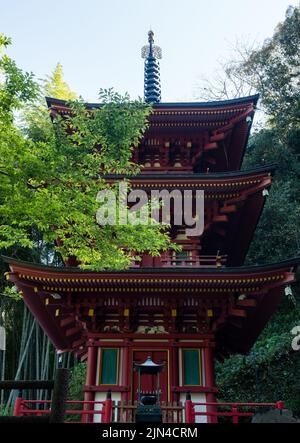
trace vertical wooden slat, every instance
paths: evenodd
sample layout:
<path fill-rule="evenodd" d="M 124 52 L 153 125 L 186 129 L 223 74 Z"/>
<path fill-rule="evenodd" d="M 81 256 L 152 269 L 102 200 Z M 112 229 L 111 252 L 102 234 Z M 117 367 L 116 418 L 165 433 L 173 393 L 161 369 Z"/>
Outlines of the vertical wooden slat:
<path fill-rule="evenodd" d="M 117 402 L 117 418 L 118 422 L 123 422 L 122 411 L 123 402 L 122 400 Z"/>
<path fill-rule="evenodd" d="M 178 423 L 178 412 L 176 408 L 177 404 L 177 402 L 173 401 L 172 405 L 173 405 L 174 408 L 172 412 L 172 417 L 173 423 Z"/>
<path fill-rule="evenodd" d="M 182 402 L 177 403 L 176 401 L 171 402 L 167 402 L 163 401 L 165 402 L 161 402 L 161 407 L 163 419 L 163 423 L 183 423 L 183 412 L 184 406 Z M 135 413 L 137 405 L 137 401 L 130 401 L 126 402 L 123 400 L 116 402 L 114 406 L 115 411 L 115 415 L 117 422 L 124 423 L 134 423 L 135 419 Z"/>
<path fill-rule="evenodd" d="M 118 407 L 117 401 L 112 401 L 112 422 L 116 422 L 117 418 L 118 419 L 117 415 Z"/>
<path fill-rule="evenodd" d="M 180 423 L 183 423 L 183 410 L 184 406 L 182 402 L 179 402 L 179 406 L 181 407 L 179 414 L 180 419 L 179 420 Z"/>
<path fill-rule="evenodd" d="M 166 402 L 164 401 L 161 402 L 162 414 L 162 420 L 164 424 L 166 421 L 166 410 L 165 408 Z"/>
<path fill-rule="evenodd" d="M 172 402 L 169 402 L 168 405 L 169 406 L 168 411 L 168 423 L 172 423 L 172 417 L 173 413 L 172 406 Z"/>
<path fill-rule="evenodd" d="M 130 408 L 127 411 L 127 418 L 128 422 L 133 422 L 132 411 L 132 409 Z M 132 401 L 131 400 L 128 403 L 130 407 L 132 404 Z"/>

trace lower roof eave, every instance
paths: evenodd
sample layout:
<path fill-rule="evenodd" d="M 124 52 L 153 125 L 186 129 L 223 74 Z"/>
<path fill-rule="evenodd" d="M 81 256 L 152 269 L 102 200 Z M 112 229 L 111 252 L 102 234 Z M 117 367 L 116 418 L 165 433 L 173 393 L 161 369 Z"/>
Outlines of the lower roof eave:
<path fill-rule="evenodd" d="M 99 296 L 103 296 L 107 287 L 127 287 L 129 296 L 132 300 L 137 298 L 137 293 L 131 291 L 129 287 L 142 288 L 150 285 L 160 292 L 160 288 L 168 280 L 169 289 L 181 297 L 182 291 L 188 294 L 188 288 L 192 288 L 191 297 L 210 297 L 206 293 L 206 286 L 213 289 L 227 287 L 227 292 L 224 292 L 224 301 L 232 293 L 238 292 L 252 295 L 258 294 L 257 305 L 244 320 L 239 318 L 243 307 L 236 306 L 228 315 L 233 317 L 233 321 L 229 321 L 219 329 L 216 338 L 217 344 L 220 354 L 228 353 L 247 353 L 276 309 L 282 297 L 284 287 L 292 283 L 295 279 L 296 268 L 300 261 L 300 257 L 266 265 L 246 266 L 235 268 L 212 268 L 208 269 L 190 268 L 141 268 L 122 271 L 107 271 L 97 272 L 80 270 L 76 268 L 59 268 L 25 262 L 5 257 L 5 261 L 9 264 L 11 271 L 7 275 L 8 279 L 15 284 L 23 293 L 25 302 L 57 349 L 63 350 L 72 348 L 76 352 L 85 352 L 85 339 L 81 332 L 73 325 L 75 335 L 72 340 L 62 332 L 62 327 L 55 317 L 55 309 L 49 310 L 45 301 L 48 293 L 61 294 L 63 298 L 66 290 L 72 288 L 77 291 L 78 287 L 84 288 L 88 297 L 90 288 L 101 288 L 105 291 L 99 292 Z M 53 302 L 57 303 L 55 296 Z M 163 298 L 164 292 L 161 292 Z"/>
<path fill-rule="evenodd" d="M 61 274 L 66 273 L 82 275 L 85 274 L 90 276 L 97 275 L 99 276 L 107 274 L 112 275 L 121 275 L 128 274 L 132 275 L 147 274 L 168 274 L 168 273 L 181 275 L 184 274 L 213 274 L 217 275 L 228 274 L 248 273 L 262 272 L 271 270 L 275 270 L 283 268 L 288 268 L 295 269 L 300 263 L 300 256 L 272 263 L 263 264 L 247 265 L 237 267 L 209 268 L 183 267 L 148 267 L 134 268 L 123 270 L 115 270 L 111 271 L 107 270 L 97 271 L 82 269 L 78 267 L 60 267 L 50 266 L 42 264 L 19 260 L 11 257 L 2 256 L 2 259 L 12 268 L 16 268 L 46 272 Z"/>

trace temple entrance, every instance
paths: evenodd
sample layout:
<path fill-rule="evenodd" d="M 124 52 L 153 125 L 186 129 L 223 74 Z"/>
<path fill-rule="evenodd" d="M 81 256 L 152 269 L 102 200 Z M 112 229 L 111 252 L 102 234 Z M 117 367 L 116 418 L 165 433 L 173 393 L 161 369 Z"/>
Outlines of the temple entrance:
<path fill-rule="evenodd" d="M 164 350 L 137 350 L 133 352 L 133 363 L 137 363 L 141 364 L 150 356 L 153 361 L 158 364 L 164 363 L 165 369 L 160 373 L 160 377 L 161 401 L 168 401 L 168 351 Z M 141 380 L 141 388 L 142 392 L 147 393 L 153 393 L 156 389 L 156 377 L 152 375 L 144 375 Z M 132 400 L 136 402 L 137 398 L 138 376 L 136 372 L 132 369 L 133 373 L 133 379 Z"/>

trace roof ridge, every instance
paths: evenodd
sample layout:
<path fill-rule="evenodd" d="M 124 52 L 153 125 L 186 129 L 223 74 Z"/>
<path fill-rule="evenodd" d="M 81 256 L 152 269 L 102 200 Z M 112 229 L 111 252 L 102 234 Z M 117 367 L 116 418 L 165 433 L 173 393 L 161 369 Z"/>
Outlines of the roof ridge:
<path fill-rule="evenodd" d="M 210 101 L 202 102 L 198 101 L 194 102 L 161 102 L 153 104 L 153 109 L 167 107 L 216 107 L 229 106 L 247 103 L 252 103 L 256 104 L 259 98 L 259 94 L 255 94 L 248 96 L 230 99 L 221 100 L 215 101 Z M 68 100 L 64 100 L 50 97 L 45 97 L 48 107 L 51 107 L 51 104 L 56 104 L 64 106 L 67 106 Z M 84 104 L 89 108 L 97 108 L 103 106 L 99 103 L 85 102 Z"/>

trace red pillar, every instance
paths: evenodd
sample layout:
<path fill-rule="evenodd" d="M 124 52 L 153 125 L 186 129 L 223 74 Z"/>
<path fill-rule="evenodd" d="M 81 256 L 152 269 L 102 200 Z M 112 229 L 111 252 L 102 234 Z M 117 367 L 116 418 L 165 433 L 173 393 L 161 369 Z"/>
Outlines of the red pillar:
<path fill-rule="evenodd" d="M 154 257 L 153 260 L 153 266 L 156 267 L 162 267 L 162 263 L 161 258 L 159 255 L 158 257 Z"/>
<path fill-rule="evenodd" d="M 215 388 L 215 382 L 214 359 L 214 351 L 213 347 L 205 347 L 204 350 L 205 377 L 205 384 L 207 388 Z M 212 403 L 216 402 L 215 393 L 213 392 L 208 392 L 206 395 L 206 400 L 208 403 Z M 217 417 L 212 416 L 208 416 L 208 423 L 217 423 Z M 207 406 L 207 412 L 216 412 L 217 410 L 216 406 Z"/>
<path fill-rule="evenodd" d="M 153 257 L 149 255 L 151 254 L 145 253 L 144 253 L 142 257 L 142 266 L 145 267 L 152 267 L 153 265 Z"/>
<path fill-rule="evenodd" d="M 112 407 L 111 392 L 109 391 L 106 398 L 105 403 L 103 406 L 102 423 L 111 423 L 112 415 Z"/>
<path fill-rule="evenodd" d="M 87 366 L 86 387 L 89 388 L 92 386 L 96 385 L 96 378 L 97 356 L 97 352 L 98 348 L 94 346 L 89 345 L 88 348 Z M 90 391 L 86 392 L 85 391 L 84 400 L 87 401 L 94 401 L 95 397 L 95 396 L 94 392 Z M 82 417 L 82 421 L 85 422 L 93 422 L 93 416 L 89 414 L 90 415 L 83 415 Z M 86 405 L 85 409 L 89 410 L 93 409 L 93 405 Z"/>
<path fill-rule="evenodd" d="M 21 396 L 19 396 L 15 399 L 14 408 L 13 416 L 22 416 L 21 410 L 22 404 L 22 400 L 23 400 Z"/>
<path fill-rule="evenodd" d="M 190 394 L 188 394 L 185 403 L 185 423 L 192 424 L 190 423 L 195 423 L 195 415 L 193 414 L 194 410 L 193 403 L 192 403 Z"/>
<path fill-rule="evenodd" d="M 121 396 L 123 401 L 128 402 L 129 398 L 129 351 L 128 346 L 124 346 L 123 349 L 122 368 L 122 383 L 123 387 L 127 388 L 127 392 L 122 392 Z M 125 344 L 128 344 L 126 340 Z"/>
<path fill-rule="evenodd" d="M 179 377 L 178 368 L 179 364 L 178 357 L 178 348 L 175 346 L 176 342 L 175 343 L 174 341 L 172 349 L 171 347 L 172 362 L 170 370 L 171 374 L 171 380 L 169 380 L 171 392 L 171 396 L 170 401 L 176 401 L 178 402 L 180 397 L 179 394 L 174 394 L 176 393 L 172 392 L 172 387 L 178 387 L 179 385 Z"/>

